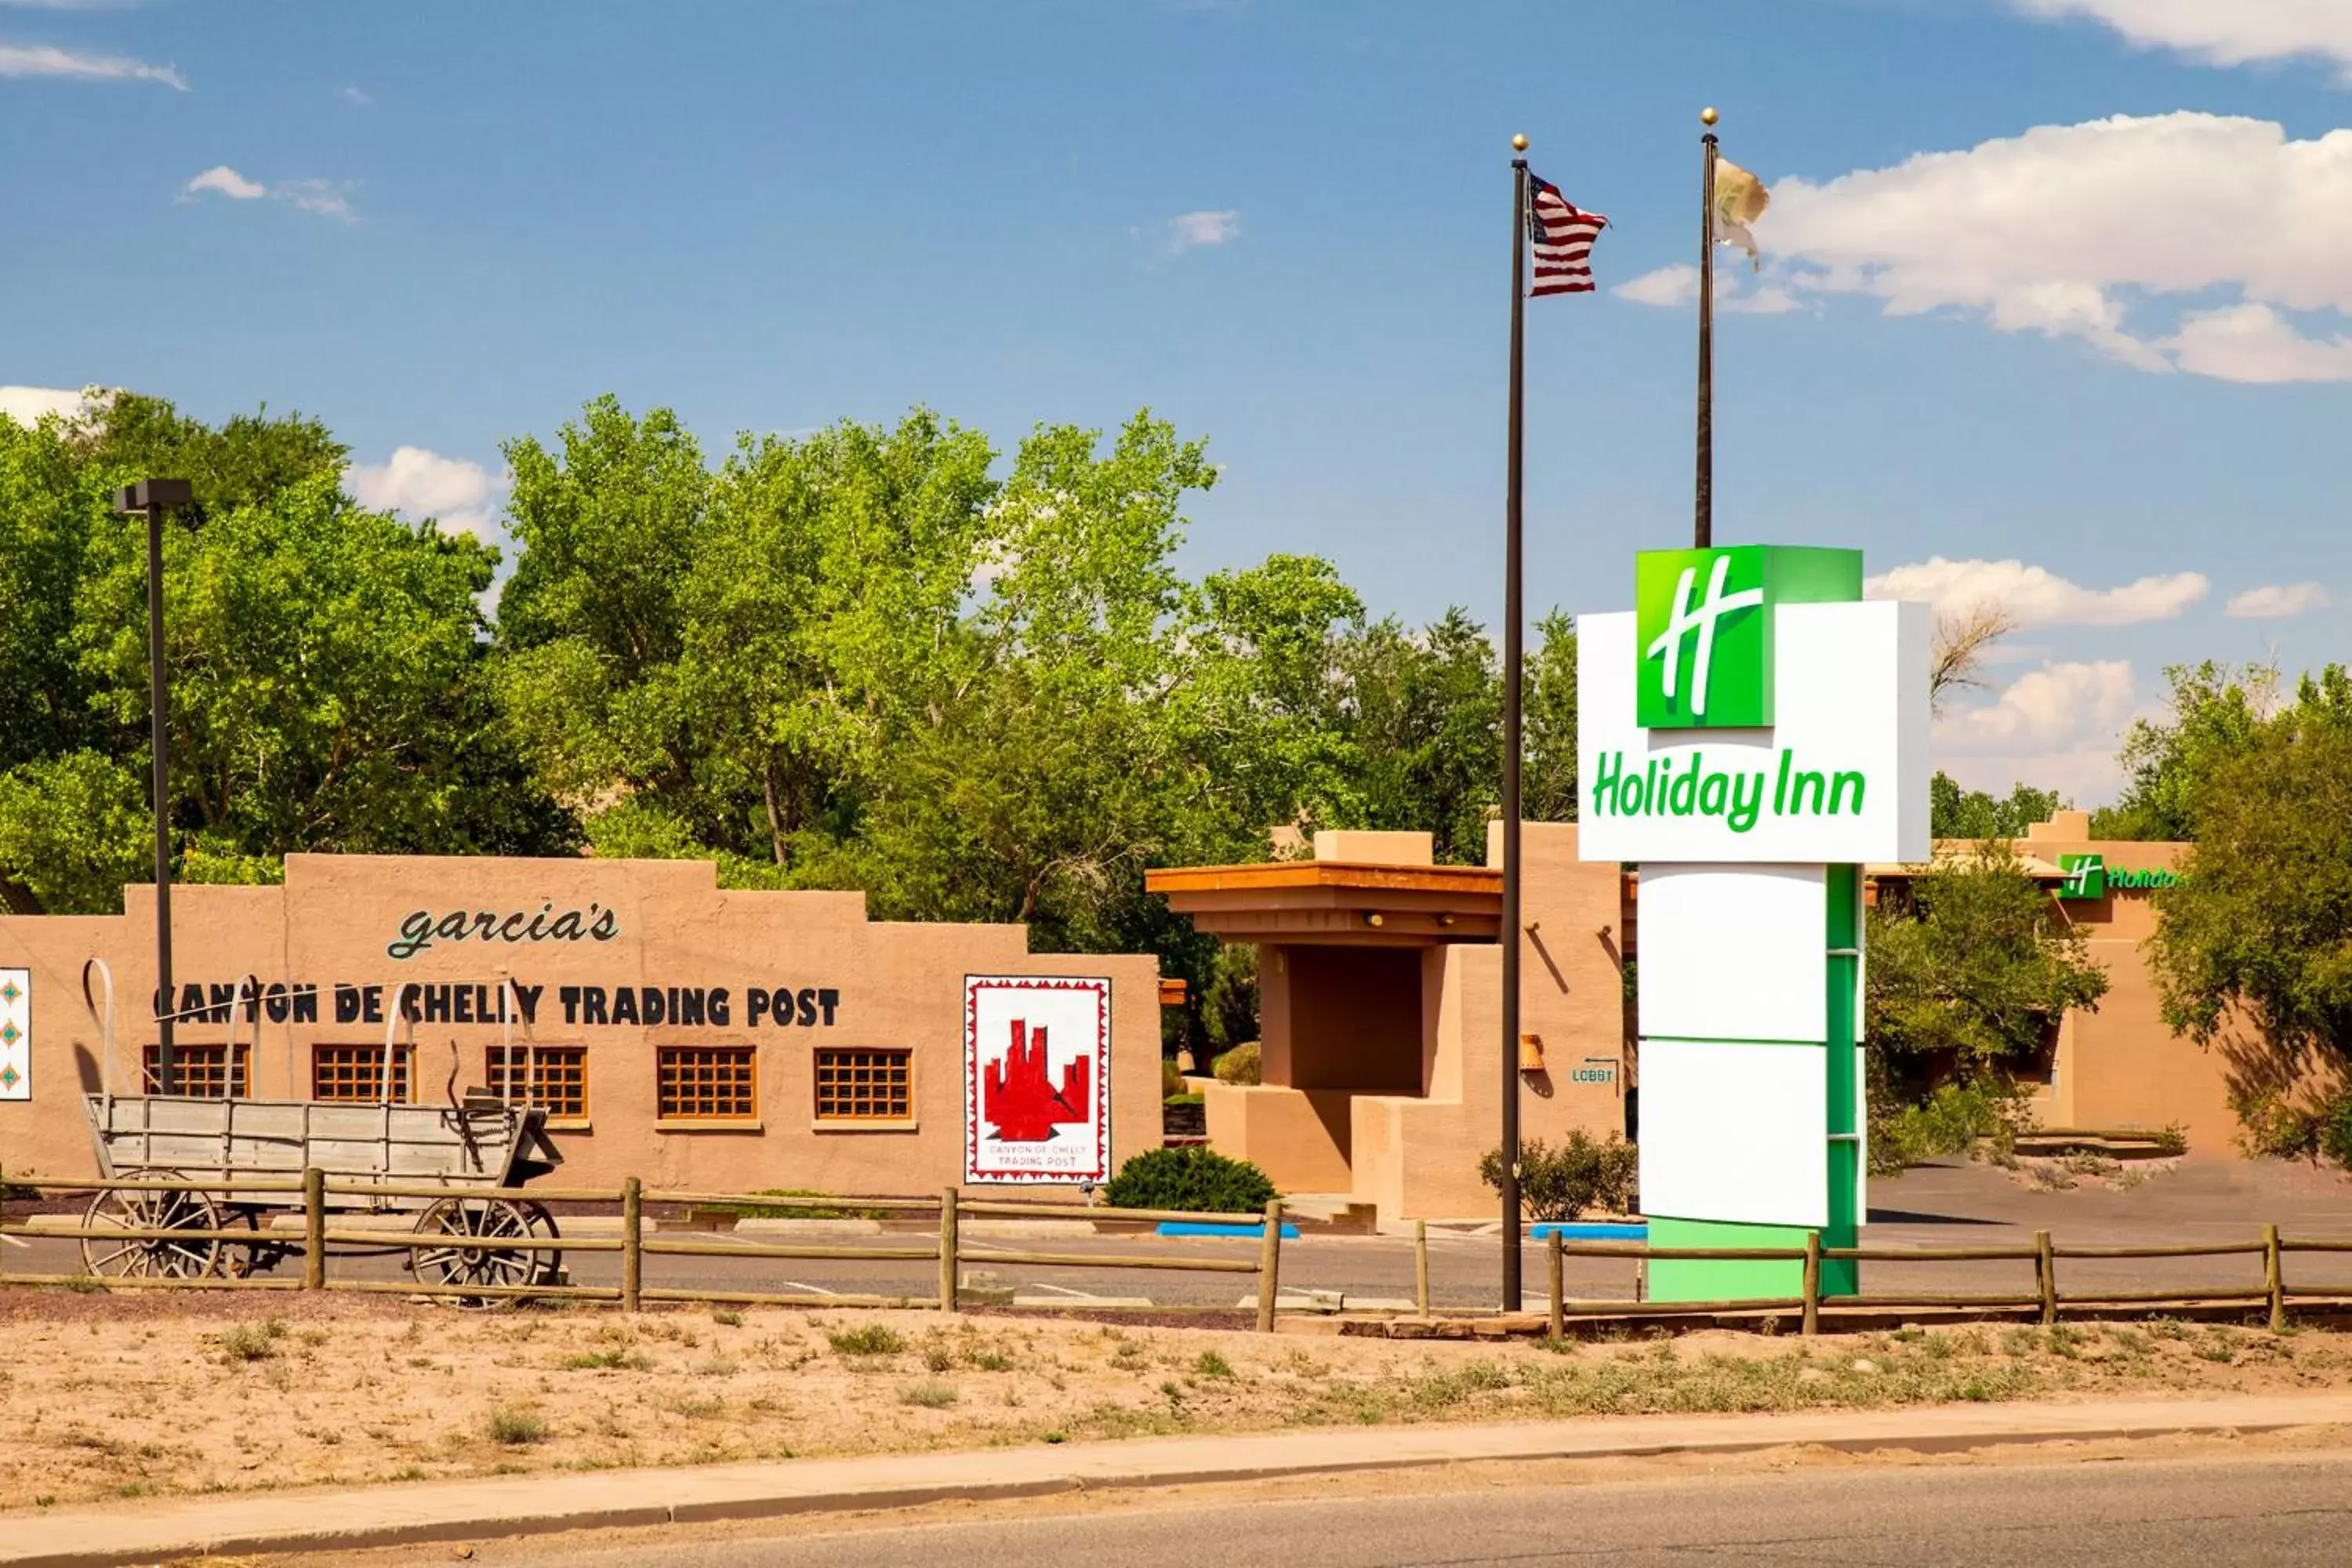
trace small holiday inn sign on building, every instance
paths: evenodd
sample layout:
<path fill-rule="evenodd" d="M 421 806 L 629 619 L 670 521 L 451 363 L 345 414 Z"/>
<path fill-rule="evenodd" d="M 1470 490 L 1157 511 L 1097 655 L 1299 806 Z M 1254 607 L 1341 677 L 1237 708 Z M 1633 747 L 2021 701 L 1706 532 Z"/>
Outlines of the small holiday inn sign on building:
<path fill-rule="evenodd" d="M 1918 858 L 1926 853 L 1926 797 L 1896 783 L 1925 766 L 1927 740 L 1925 703 L 1904 700 L 1906 681 L 1926 689 L 1928 628 L 1924 606 L 1861 602 L 1862 556 L 1854 551 L 1756 545 L 1643 552 L 1636 557 L 1635 612 L 1580 618 L 1580 831 L 1589 858 L 1848 862 Z"/>

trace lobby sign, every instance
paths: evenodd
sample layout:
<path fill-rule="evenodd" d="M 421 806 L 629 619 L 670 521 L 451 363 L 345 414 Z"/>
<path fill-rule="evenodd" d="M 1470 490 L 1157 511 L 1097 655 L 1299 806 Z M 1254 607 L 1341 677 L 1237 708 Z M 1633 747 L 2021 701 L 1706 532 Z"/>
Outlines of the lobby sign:
<path fill-rule="evenodd" d="M 31 1047 L 30 971 L 23 968 L 0 968 L 0 1100 L 26 1100 L 30 1099 Z"/>
<path fill-rule="evenodd" d="M 1106 977 L 971 976 L 965 977 L 964 1180 L 972 1184 L 1101 1184 L 1109 1179 L 1110 981 Z"/>

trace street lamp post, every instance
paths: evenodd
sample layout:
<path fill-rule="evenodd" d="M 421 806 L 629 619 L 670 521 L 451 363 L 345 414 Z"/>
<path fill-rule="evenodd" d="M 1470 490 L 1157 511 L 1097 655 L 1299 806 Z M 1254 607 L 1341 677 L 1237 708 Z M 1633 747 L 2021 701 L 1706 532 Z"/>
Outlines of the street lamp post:
<path fill-rule="evenodd" d="M 185 479 L 151 479 L 121 488 L 117 496 L 118 510 L 124 513 L 144 512 L 147 525 L 147 569 L 157 962 L 157 1049 L 156 1092 L 168 1095 L 177 1091 L 173 1034 L 176 1002 L 173 982 L 171 952 L 167 675 L 163 644 L 163 522 L 165 511 L 190 504 L 193 486 Z"/>

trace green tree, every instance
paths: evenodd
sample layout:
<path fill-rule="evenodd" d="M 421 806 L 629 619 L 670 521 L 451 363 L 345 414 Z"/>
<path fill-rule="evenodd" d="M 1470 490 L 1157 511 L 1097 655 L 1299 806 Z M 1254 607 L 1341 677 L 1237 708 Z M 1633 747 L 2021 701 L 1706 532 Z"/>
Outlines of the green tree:
<path fill-rule="evenodd" d="M 44 584 L 40 626 L 50 646 L 27 659 L 52 690 L 5 734 L 11 753 L 0 780 L 0 870 L 60 913 L 116 907 L 116 885 L 147 872 L 148 687 L 146 525 L 114 513 L 108 491 L 130 473 L 179 468 L 223 486 L 165 530 L 166 657 L 172 672 L 172 818 L 183 854 L 179 875 L 194 879 L 268 880 L 290 850 L 540 852 L 569 843 L 566 821 L 530 784 L 500 739 L 484 676 L 480 595 L 488 587 L 497 555 L 475 541 L 355 508 L 338 488 L 341 450 L 311 421 L 244 418 L 212 431 L 154 400 L 124 395 L 79 424 L 49 422 L 29 434 L 0 421 L 0 550 Z"/>
<path fill-rule="evenodd" d="M 2007 797 L 1996 798 L 1988 792 L 1967 790 L 1938 769 L 1930 781 L 1930 834 L 1937 839 L 2011 839 L 2022 837 L 2031 826 L 2050 820 L 2053 813 L 2067 807 L 2058 792 L 2035 788 L 2021 782 L 2014 784 Z"/>
<path fill-rule="evenodd" d="M 2250 1020 L 2277 1054 L 2285 1082 L 2313 1067 L 2338 1074 L 2352 1064 L 2352 676 L 2332 665 L 2302 681 L 2294 705 L 2259 724 L 2237 755 L 2204 758 L 2181 802 L 2182 816 L 2197 826 L 2198 840 L 2179 867 L 2179 881 L 2154 895 L 2163 918 L 2150 943 L 2168 1024 L 2210 1043 L 2238 1016 Z"/>
<path fill-rule="evenodd" d="M 2086 943 L 2048 893 L 2023 872 L 2007 847 L 1995 844 L 1979 856 L 1939 865 L 1904 884 L 1882 881 L 1879 900 L 1868 917 L 1864 1037 L 1869 1047 L 1873 1119 L 1881 1123 L 1941 1082 L 1998 1083 L 2048 1047 L 2066 1009 L 2095 1010 L 2108 984 L 2106 973 L 2089 959 Z"/>
<path fill-rule="evenodd" d="M 2199 837 L 2198 810 L 2210 775 L 2226 763 L 2249 752 L 2276 710 L 2280 672 L 2269 666 L 2230 667 L 2211 662 L 2168 667 L 2165 673 L 2171 689 L 2167 718 L 2136 720 L 2126 735 L 2119 759 L 2127 773 L 2126 785 L 2116 805 L 2095 813 L 2093 831 L 2097 837 L 2180 841 Z"/>
<path fill-rule="evenodd" d="M 1439 862 L 1484 863 L 1487 814 L 1499 801 L 1501 690 L 1495 650 L 1482 626 L 1457 605 L 1417 634 L 1390 616 L 1340 640 L 1335 655 L 1347 694 L 1339 721 L 1350 750 L 1354 785 L 1349 819 L 1338 826 L 1430 832 Z"/>
<path fill-rule="evenodd" d="M 1573 822 L 1578 816 L 1577 688 L 1577 642 L 1572 619 L 1556 609 L 1537 623 L 1538 643 L 1527 655 L 1523 682 L 1525 757 L 1522 782 L 1523 816 L 1530 821 Z"/>

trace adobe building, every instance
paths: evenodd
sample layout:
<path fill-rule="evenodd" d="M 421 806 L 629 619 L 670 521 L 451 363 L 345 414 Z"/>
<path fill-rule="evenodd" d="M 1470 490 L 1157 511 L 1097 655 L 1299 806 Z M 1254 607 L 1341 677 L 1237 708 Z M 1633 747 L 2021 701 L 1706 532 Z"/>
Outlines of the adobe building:
<path fill-rule="evenodd" d="M 2085 937 L 2090 959 L 2105 972 L 2109 986 L 2095 1012 L 2070 1011 L 2062 1020 L 2050 1050 L 2039 1060 L 2021 1066 L 2018 1077 L 2034 1089 L 2032 1104 L 2040 1125 L 2058 1130 L 2159 1130 L 2178 1124 L 2199 1152 L 2234 1153 L 2238 1122 L 2230 1104 L 2233 1089 L 2269 1087 L 2263 1055 L 2242 1042 L 2205 1047 L 2171 1031 L 2161 1016 L 2157 980 L 2143 947 L 2159 921 L 2150 894 L 2172 882 L 2189 843 L 2094 839 L 2087 811 L 2060 811 L 2010 844 L 2027 874 L 2049 888 L 2063 917 Z M 1870 872 L 1881 885 L 1907 879 L 1908 868 L 1872 866 Z M 1968 856 L 1978 847 L 1970 841 L 1937 842 L 1937 856 Z"/>
<path fill-rule="evenodd" d="M 1497 1146 L 1501 1095 L 1499 825 L 1490 825 L 1486 866 L 1435 866 L 1428 833 L 1318 832 L 1309 858 L 1150 871 L 1146 884 L 1205 932 L 1260 947 L 1262 1084 L 1203 1086 L 1209 1144 L 1219 1152 L 1256 1162 L 1284 1192 L 1339 1194 L 1377 1208 L 1381 1220 L 1485 1215 L 1496 1200 L 1479 1177 L 1480 1156 Z M 1520 1080 L 1522 1139 L 1558 1142 L 1573 1128 L 1601 1138 L 1628 1130 L 1628 1054 L 1622 957 L 1631 947 L 1632 906 L 1618 868 L 1578 861 L 1574 824 L 1524 824 Z"/>
<path fill-rule="evenodd" d="M 382 1095 L 387 1031 L 394 1035 L 394 1098 L 439 1104 L 477 1087 L 551 1107 L 563 1185 L 610 1187 L 630 1173 L 655 1186 L 733 1192 L 784 1187 L 856 1194 L 933 1192 L 961 1182 L 1072 1185 L 1104 1181 L 1120 1160 L 1160 1144 L 1159 979 L 1154 957 L 1032 954 L 1023 925 L 873 922 L 858 892 L 724 890 L 707 860 L 295 856 L 280 886 L 173 889 L 175 1052 L 182 1092 L 367 1101 Z M 47 1175 L 96 1173 L 83 1094 L 137 1093 L 155 1058 L 153 889 L 134 884 L 119 916 L 0 916 L 0 1167 Z M 96 958 L 111 973 L 116 1007 L 113 1059 L 82 988 L 85 962 Z"/>

